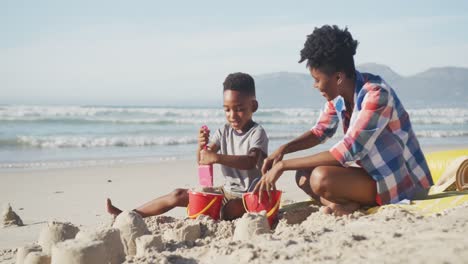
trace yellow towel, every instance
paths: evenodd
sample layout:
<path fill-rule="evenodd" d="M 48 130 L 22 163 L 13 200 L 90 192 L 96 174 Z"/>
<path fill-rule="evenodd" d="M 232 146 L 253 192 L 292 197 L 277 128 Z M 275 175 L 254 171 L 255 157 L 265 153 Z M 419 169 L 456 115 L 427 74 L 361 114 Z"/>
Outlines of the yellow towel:
<path fill-rule="evenodd" d="M 368 214 L 372 214 L 378 212 L 387 208 L 401 208 L 409 211 L 413 211 L 423 215 L 428 216 L 443 212 L 448 209 L 456 207 L 468 202 L 468 191 L 454 191 L 450 192 L 446 192 L 438 194 L 430 195 L 423 200 L 415 200 L 410 202 L 410 204 L 392 204 L 381 206 L 372 207 L 365 212 Z"/>
<path fill-rule="evenodd" d="M 460 174 L 460 168 L 463 175 L 465 172 L 467 163 L 465 157 L 468 156 L 468 149 L 460 149 L 458 150 L 454 150 L 435 152 L 425 155 L 435 184 L 430 190 L 428 196 L 419 200 L 414 200 L 407 204 L 395 204 L 373 207 L 367 210 L 368 215 L 369 214 L 375 213 L 386 208 L 396 207 L 399 208 L 403 208 L 410 211 L 415 211 L 426 216 L 440 213 L 448 209 L 453 208 L 462 204 L 468 202 L 468 190 L 462 191 L 450 191 L 442 192 L 448 185 L 452 185 L 453 190 L 455 186 L 456 174 Z M 453 184 L 448 184 L 449 177 Z"/>
<path fill-rule="evenodd" d="M 464 156 L 468 155 L 468 149 L 460 149 L 456 150 L 442 151 L 430 153 L 425 156 L 435 184 L 437 183 L 442 174 L 450 163 L 460 156 Z"/>

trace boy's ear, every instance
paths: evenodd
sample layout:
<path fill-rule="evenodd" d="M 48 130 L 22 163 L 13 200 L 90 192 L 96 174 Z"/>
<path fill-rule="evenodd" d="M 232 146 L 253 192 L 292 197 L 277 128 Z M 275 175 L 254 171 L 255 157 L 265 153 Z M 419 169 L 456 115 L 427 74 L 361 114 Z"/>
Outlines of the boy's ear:
<path fill-rule="evenodd" d="M 254 99 L 252 101 L 252 112 L 256 112 L 258 109 L 258 101 Z"/>

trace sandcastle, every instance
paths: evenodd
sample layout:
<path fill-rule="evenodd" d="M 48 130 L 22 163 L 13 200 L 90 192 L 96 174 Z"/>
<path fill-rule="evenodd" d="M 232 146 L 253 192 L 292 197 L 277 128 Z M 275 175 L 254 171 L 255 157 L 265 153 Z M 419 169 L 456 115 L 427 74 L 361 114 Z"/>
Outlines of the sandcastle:
<path fill-rule="evenodd" d="M 91 264 L 108 263 L 107 255 L 105 251 L 105 247 L 104 242 L 100 241 L 90 241 L 73 239 L 65 241 L 54 246 L 52 250 L 51 261 L 52 264 L 59 264 L 63 263 L 74 264 Z"/>
<path fill-rule="evenodd" d="M 79 228 L 74 225 L 70 223 L 65 223 L 53 221 L 47 224 L 42 230 L 39 237 L 38 243 L 42 248 L 43 252 L 50 254 L 53 246 L 58 243 L 66 240 L 75 238 L 76 234 L 79 232 Z"/>
<path fill-rule="evenodd" d="M 26 245 L 22 247 L 18 248 L 16 256 L 16 263 L 19 264 L 28 263 L 24 261 L 27 259 L 26 258 L 30 253 L 37 252 L 42 252 L 42 247 L 36 244 L 32 244 L 30 245 Z"/>
<path fill-rule="evenodd" d="M 203 215 L 194 220 L 178 219 L 161 216 L 144 220 L 140 215 L 132 211 L 125 211 L 117 216 L 112 226 L 102 226 L 96 229 L 82 230 L 70 223 L 50 222 L 41 230 L 38 244 L 27 245 L 18 249 L 16 263 L 21 264 L 33 263 L 48 264 L 62 263 L 81 264 L 108 263 L 112 264 L 125 263 L 150 263 L 167 261 L 171 259 L 171 252 L 180 248 L 195 248 L 227 239 L 235 243 L 249 243 L 260 235 L 272 233 L 265 212 L 257 213 L 247 213 L 240 219 L 233 222 L 227 221 L 217 221 Z M 222 245 L 217 251 L 222 252 Z M 150 232 L 148 226 L 152 227 Z"/>
<path fill-rule="evenodd" d="M 250 241 L 258 235 L 270 232 L 270 227 L 265 213 L 267 212 L 263 211 L 259 213 L 246 213 L 237 221 L 236 226 L 233 237 L 233 240 L 246 241 Z"/>
<path fill-rule="evenodd" d="M 9 204 L 7 204 L 2 213 L 2 218 L 1 227 L 18 226 L 23 226 L 23 222 L 21 218 L 13 211 L 11 205 Z"/>
<path fill-rule="evenodd" d="M 125 259 L 125 255 L 124 248 L 120 234 L 120 230 L 116 228 L 101 228 L 101 229 L 90 231 L 81 231 L 77 234 L 75 239 L 85 241 L 101 241 L 104 243 L 106 259 L 109 263 L 122 263 Z"/>
<path fill-rule="evenodd" d="M 116 217 L 113 227 L 119 229 L 121 237 L 123 242 L 124 250 L 126 255 L 136 255 L 136 241 L 135 243 L 136 238 L 145 235 L 150 234 L 150 233 L 145 223 L 140 215 L 135 212 L 131 211 L 124 211 Z"/>

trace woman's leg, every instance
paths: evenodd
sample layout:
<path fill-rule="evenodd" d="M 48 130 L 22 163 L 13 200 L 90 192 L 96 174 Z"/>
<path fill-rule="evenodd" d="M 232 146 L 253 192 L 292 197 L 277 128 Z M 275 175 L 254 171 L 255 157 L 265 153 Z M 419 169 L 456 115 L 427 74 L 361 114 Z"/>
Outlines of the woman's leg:
<path fill-rule="evenodd" d="M 176 207 L 187 207 L 189 199 L 187 189 L 175 189 L 174 191 L 168 194 L 155 199 L 133 210 L 143 217 L 153 216 L 162 214 Z M 107 209 L 108 213 L 116 216 L 122 212 L 121 210 L 113 205 L 110 199 L 107 199 Z"/>
<path fill-rule="evenodd" d="M 327 207 L 324 211 L 341 215 L 349 214 L 359 209 L 361 205 L 375 205 L 376 203 L 375 199 L 377 194 L 376 183 L 368 173 L 361 168 L 347 167 L 349 168 L 334 166 L 320 166 L 313 170 L 309 179 L 309 182 L 312 192 L 320 197 L 321 203 Z"/>
<path fill-rule="evenodd" d="M 320 197 L 316 194 L 313 191 L 310 184 L 310 179 L 312 171 L 313 170 L 297 170 L 296 173 L 295 177 L 297 186 L 301 189 L 312 198 L 316 201 L 320 203 Z"/>

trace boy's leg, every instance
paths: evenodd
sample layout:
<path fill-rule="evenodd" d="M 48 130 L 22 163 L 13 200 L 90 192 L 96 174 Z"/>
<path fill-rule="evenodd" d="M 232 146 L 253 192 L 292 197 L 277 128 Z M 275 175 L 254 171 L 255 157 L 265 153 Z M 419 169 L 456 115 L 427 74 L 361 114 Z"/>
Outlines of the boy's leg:
<path fill-rule="evenodd" d="M 234 199 L 230 199 L 222 208 L 222 216 L 223 220 L 233 220 L 242 217 L 242 215 L 246 212 L 242 202 L 242 198 L 236 198 Z"/>
<path fill-rule="evenodd" d="M 150 201 L 133 210 L 143 217 L 153 216 L 162 214 L 176 207 L 186 207 L 189 201 L 187 189 L 177 189 L 172 192 L 168 194 Z M 121 213 L 121 210 L 116 207 L 112 205 L 111 201 L 108 198 L 107 206 L 107 210 L 110 214 L 117 215 Z"/>
<path fill-rule="evenodd" d="M 349 168 L 334 166 L 321 166 L 314 169 L 311 174 L 309 181 L 312 192 L 320 196 L 320 202 L 329 208 L 325 208 L 325 212 L 332 212 L 338 215 L 350 214 L 360 208 L 361 205 L 375 205 L 377 201 L 375 201 L 377 192 L 376 187 L 376 183 L 368 173 L 361 168 L 347 167 Z"/>

